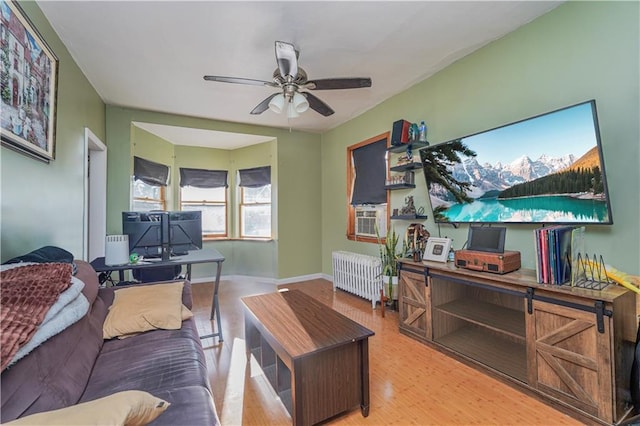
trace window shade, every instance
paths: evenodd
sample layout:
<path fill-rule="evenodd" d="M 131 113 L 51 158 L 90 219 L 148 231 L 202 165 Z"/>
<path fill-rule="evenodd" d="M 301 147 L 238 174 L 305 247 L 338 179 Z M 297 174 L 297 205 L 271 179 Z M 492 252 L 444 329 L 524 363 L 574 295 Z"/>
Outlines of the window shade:
<path fill-rule="evenodd" d="M 212 170 L 188 168 L 180 168 L 180 187 L 191 186 L 199 188 L 209 188 L 228 187 L 227 180 L 227 176 L 228 172 L 225 170 Z"/>
<path fill-rule="evenodd" d="M 140 180 L 145 183 L 152 186 L 167 186 L 169 177 L 169 167 L 165 165 L 157 163 L 138 157 L 134 157 L 134 179 Z"/>
<path fill-rule="evenodd" d="M 249 169 L 239 170 L 239 186 L 244 187 L 251 187 L 253 188 L 268 185 L 271 183 L 270 174 L 271 166 L 265 166 Z"/>
<path fill-rule="evenodd" d="M 387 199 L 387 195 L 385 187 L 386 169 L 385 157 L 386 153 L 386 138 L 366 145 L 352 151 L 355 173 L 355 178 L 351 203 L 353 205 L 368 204 L 379 204 L 386 203 Z"/>

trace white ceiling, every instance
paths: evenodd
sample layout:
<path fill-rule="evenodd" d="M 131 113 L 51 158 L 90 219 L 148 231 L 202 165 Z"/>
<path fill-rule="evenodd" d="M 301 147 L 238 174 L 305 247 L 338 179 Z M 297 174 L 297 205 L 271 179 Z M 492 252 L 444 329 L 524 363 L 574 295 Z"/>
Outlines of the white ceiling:
<path fill-rule="evenodd" d="M 529 22 L 559 5 L 562 1 L 375 1 L 339 2 L 147 1 L 41 1 L 37 3 L 74 59 L 103 100 L 107 104 L 195 117 L 316 132 L 322 132 L 340 125 L 426 78 L 473 51 Z M 372 88 L 316 91 L 312 92 L 333 108 L 336 113 L 326 118 L 310 109 L 294 120 L 267 110 L 261 115 L 248 114 L 258 103 L 275 92 L 274 88 L 204 81 L 202 76 L 209 74 L 271 81 L 276 65 L 274 46 L 276 40 L 292 42 L 300 52 L 299 63 L 311 79 L 339 77 L 372 77 Z M 145 129 L 175 143 L 214 147 L 230 141 L 223 132 L 196 131 L 178 141 L 171 126 L 146 125 Z M 236 138 L 237 143 L 244 145 L 257 142 Z"/>
<path fill-rule="evenodd" d="M 166 140 L 171 143 L 177 145 L 181 145 L 203 147 L 214 147 L 220 149 L 232 150 L 255 144 L 263 143 L 274 139 L 273 136 L 266 136 L 256 135 L 199 129 L 140 122 L 133 122 L 133 125 Z"/>

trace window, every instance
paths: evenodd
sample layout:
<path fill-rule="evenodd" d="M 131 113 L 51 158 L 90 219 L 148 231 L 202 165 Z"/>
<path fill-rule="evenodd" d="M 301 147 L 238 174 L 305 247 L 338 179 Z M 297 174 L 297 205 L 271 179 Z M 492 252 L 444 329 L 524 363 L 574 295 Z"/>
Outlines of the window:
<path fill-rule="evenodd" d="M 239 170 L 240 204 L 239 208 L 240 226 L 240 238 L 271 238 L 271 191 L 270 166 L 251 169 Z"/>
<path fill-rule="evenodd" d="M 271 238 L 271 184 L 260 187 L 255 188 L 241 187 L 240 224 L 240 238 Z"/>
<path fill-rule="evenodd" d="M 180 192 L 181 196 L 181 210 L 188 211 L 200 210 L 202 213 L 202 232 L 204 238 L 227 237 L 227 187 L 209 188 L 201 188 L 190 186 L 186 186 L 181 188 Z"/>
<path fill-rule="evenodd" d="M 152 162 L 139 157 L 134 157 L 134 175 L 132 181 L 132 209 L 135 211 L 166 210 L 165 193 L 165 187 L 167 186 L 169 177 L 169 167 L 161 164 Z"/>
<path fill-rule="evenodd" d="M 140 180 L 134 179 L 132 186 L 132 211 L 165 210 L 165 191 L 163 186 L 152 186 Z"/>
<path fill-rule="evenodd" d="M 371 225 L 384 229 L 379 233 L 384 234 L 388 220 L 388 207 L 389 199 L 388 192 L 385 188 L 385 182 L 387 175 L 387 149 L 389 136 L 387 132 L 354 145 L 347 147 L 347 183 L 348 203 L 347 238 L 351 240 L 377 242 L 377 238 L 371 234 Z"/>
<path fill-rule="evenodd" d="M 190 211 L 198 210 L 202 212 L 202 232 L 204 238 L 218 238 L 227 236 L 227 178 L 228 172 L 224 170 L 214 170 L 187 168 L 180 168 L 180 204 L 181 210 Z"/>

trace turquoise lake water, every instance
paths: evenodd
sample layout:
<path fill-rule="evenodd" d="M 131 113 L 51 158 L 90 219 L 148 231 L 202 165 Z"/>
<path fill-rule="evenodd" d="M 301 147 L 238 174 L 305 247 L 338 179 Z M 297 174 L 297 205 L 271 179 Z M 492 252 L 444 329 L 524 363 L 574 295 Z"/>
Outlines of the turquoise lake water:
<path fill-rule="evenodd" d="M 452 222 L 589 222 L 609 222 L 609 217 L 606 203 L 598 200 L 586 200 L 563 196 L 541 196 L 506 200 L 490 199 L 476 200 L 470 204 L 455 204 L 442 213 Z"/>

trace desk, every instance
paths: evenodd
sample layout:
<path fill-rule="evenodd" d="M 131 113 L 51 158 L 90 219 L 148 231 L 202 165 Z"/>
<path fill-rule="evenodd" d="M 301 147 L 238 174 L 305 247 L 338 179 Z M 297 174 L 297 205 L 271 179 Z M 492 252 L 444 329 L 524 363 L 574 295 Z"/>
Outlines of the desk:
<path fill-rule="evenodd" d="M 199 337 L 202 339 L 213 337 L 218 337 L 219 342 L 223 342 L 223 338 L 220 319 L 218 294 L 222 263 L 226 258 L 215 249 L 209 247 L 205 249 L 189 251 L 186 255 L 177 256 L 173 257 L 167 261 L 162 261 L 158 259 L 144 260 L 135 264 L 113 265 L 105 265 L 105 258 L 101 257 L 94 259 L 91 264 L 95 271 L 109 273 L 117 271 L 119 275 L 120 282 L 124 280 L 124 271 L 129 270 L 171 266 L 187 265 L 187 273 L 186 278 L 191 281 L 191 265 L 202 263 L 217 263 L 217 270 L 215 279 L 213 296 L 210 319 L 213 320 L 215 316 L 219 332 Z"/>
<path fill-rule="evenodd" d="M 293 290 L 241 298 L 245 309 L 245 339 L 248 354 L 253 355 L 270 383 L 292 417 L 293 425 L 307 425 L 316 424 L 359 405 L 364 418 L 369 415 L 369 383 L 368 340 L 374 333 L 299 290 Z"/>

